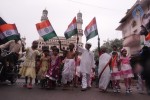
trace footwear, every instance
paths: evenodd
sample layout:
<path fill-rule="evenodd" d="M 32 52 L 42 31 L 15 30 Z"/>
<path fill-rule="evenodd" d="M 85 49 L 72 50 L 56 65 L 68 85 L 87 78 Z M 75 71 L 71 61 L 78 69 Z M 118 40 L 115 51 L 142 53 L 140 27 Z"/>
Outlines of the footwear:
<path fill-rule="evenodd" d="M 23 87 L 26 88 L 27 86 L 27 84 L 24 84 Z"/>
<path fill-rule="evenodd" d="M 120 93 L 121 92 L 119 88 L 117 89 L 117 93 Z"/>
<path fill-rule="evenodd" d="M 30 84 L 26 87 L 29 89 L 32 89 L 33 88 L 32 84 Z"/>
<path fill-rule="evenodd" d="M 88 86 L 87 89 L 91 89 L 91 86 Z"/>
<path fill-rule="evenodd" d="M 86 88 L 82 88 L 81 91 L 86 91 L 88 89 Z"/>
<path fill-rule="evenodd" d="M 113 90 L 114 93 L 117 93 L 117 89 L 115 87 Z"/>
<path fill-rule="evenodd" d="M 130 87 L 129 89 L 128 89 L 131 94 L 132 92 L 131 88 Z"/>
<path fill-rule="evenodd" d="M 99 89 L 100 92 L 105 93 L 107 92 L 107 90 L 101 89 Z"/>
<path fill-rule="evenodd" d="M 126 92 L 128 94 L 131 92 L 127 89 Z"/>

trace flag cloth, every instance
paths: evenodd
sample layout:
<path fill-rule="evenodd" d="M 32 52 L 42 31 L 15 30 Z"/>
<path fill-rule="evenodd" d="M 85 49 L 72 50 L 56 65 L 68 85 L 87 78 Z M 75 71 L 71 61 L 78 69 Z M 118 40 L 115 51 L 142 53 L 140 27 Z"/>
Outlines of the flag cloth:
<path fill-rule="evenodd" d="M 44 40 L 45 41 L 46 41 L 52 38 L 57 36 L 50 22 L 48 21 L 50 20 L 46 20 L 44 21 L 40 22 L 42 23 L 37 23 L 36 26 L 37 30 L 39 34 Z"/>
<path fill-rule="evenodd" d="M 70 24 L 69 24 L 67 29 L 64 34 L 66 38 L 67 39 L 71 37 L 76 34 L 77 34 L 77 28 L 76 17 L 74 17 L 74 18 Z"/>
<path fill-rule="evenodd" d="M 150 33 L 148 33 L 148 34 L 145 38 L 146 41 L 150 40 Z"/>
<path fill-rule="evenodd" d="M 6 42 L 12 40 L 16 39 L 20 39 L 20 34 L 19 34 L 15 24 L 3 24 L 5 25 L 1 25 L 0 28 L 0 39 Z"/>
<path fill-rule="evenodd" d="M 135 18 L 142 17 L 144 14 L 144 12 L 141 6 L 139 5 L 133 10 L 132 14 L 133 18 Z"/>
<path fill-rule="evenodd" d="M 90 23 L 86 26 L 84 33 L 86 37 L 86 41 L 87 41 L 92 38 L 96 36 L 97 35 L 98 35 L 97 25 L 96 22 L 96 18 L 94 17 Z"/>

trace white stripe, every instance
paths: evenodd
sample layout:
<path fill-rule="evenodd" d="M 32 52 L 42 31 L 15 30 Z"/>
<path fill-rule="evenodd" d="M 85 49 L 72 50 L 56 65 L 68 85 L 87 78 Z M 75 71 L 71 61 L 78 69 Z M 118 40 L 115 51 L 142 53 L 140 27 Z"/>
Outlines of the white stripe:
<path fill-rule="evenodd" d="M 85 30 L 84 34 L 87 36 L 92 32 L 96 30 L 97 29 L 97 25 L 95 24 L 93 24 L 89 29 Z"/>
<path fill-rule="evenodd" d="M 69 28 L 64 32 L 67 33 L 77 28 L 77 24 L 71 24 Z"/>
<path fill-rule="evenodd" d="M 50 33 L 54 31 L 53 27 L 48 26 L 48 27 L 43 28 L 39 30 L 38 31 L 39 35 L 41 36 L 48 35 L 46 34 Z"/>
<path fill-rule="evenodd" d="M 6 30 L 8 31 L 4 31 L 3 34 L 6 38 L 7 37 L 14 35 L 19 35 L 18 31 L 16 30 Z"/>

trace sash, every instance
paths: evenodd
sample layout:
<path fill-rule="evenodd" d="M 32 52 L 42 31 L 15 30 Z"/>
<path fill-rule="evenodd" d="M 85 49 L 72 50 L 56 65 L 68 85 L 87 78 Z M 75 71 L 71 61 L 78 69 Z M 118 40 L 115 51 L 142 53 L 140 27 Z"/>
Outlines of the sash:
<path fill-rule="evenodd" d="M 110 59 L 103 69 L 99 76 L 99 80 L 100 79 L 104 71 L 107 67 L 109 64 L 111 60 L 112 59 Z"/>

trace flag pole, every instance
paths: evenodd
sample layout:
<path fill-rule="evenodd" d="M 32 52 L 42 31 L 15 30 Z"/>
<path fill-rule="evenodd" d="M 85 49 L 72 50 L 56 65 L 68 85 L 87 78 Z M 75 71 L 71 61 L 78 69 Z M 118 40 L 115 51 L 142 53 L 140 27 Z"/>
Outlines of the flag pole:
<path fill-rule="evenodd" d="M 57 39 L 60 41 L 59 37 L 56 35 Z"/>
<path fill-rule="evenodd" d="M 98 54 L 100 51 L 100 42 L 99 33 L 98 36 Z"/>
<path fill-rule="evenodd" d="M 79 41 L 78 30 L 77 31 L 77 45 L 76 49 L 77 49 L 76 51 L 78 52 L 78 46 Z"/>

